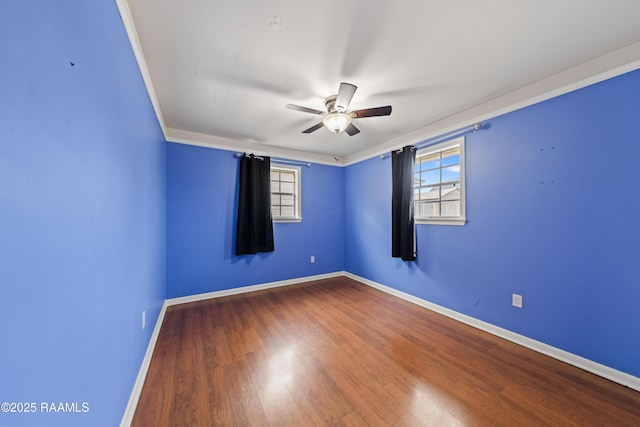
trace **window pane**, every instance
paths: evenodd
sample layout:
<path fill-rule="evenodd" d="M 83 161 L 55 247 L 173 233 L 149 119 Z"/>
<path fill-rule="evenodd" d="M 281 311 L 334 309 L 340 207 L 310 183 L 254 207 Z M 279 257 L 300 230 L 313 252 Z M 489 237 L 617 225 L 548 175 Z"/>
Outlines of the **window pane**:
<path fill-rule="evenodd" d="M 442 186 L 442 195 L 441 197 L 443 201 L 452 200 L 460 200 L 460 191 L 459 184 L 448 184 Z"/>
<path fill-rule="evenodd" d="M 450 166 L 442 169 L 442 180 L 443 182 L 452 181 L 459 181 L 460 179 L 460 168 L 459 164 L 454 166 Z"/>
<path fill-rule="evenodd" d="M 455 148 L 450 150 L 448 150 L 442 153 L 442 167 L 444 167 L 456 164 L 460 164 L 460 151 L 459 146 Z"/>
<path fill-rule="evenodd" d="M 443 201 L 441 205 L 441 216 L 446 217 L 456 217 L 460 216 L 460 200 L 456 201 Z"/>
<path fill-rule="evenodd" d="M 294 206 L 294 196 L 292 195 L 281 195 L 280 198 L 280 204 L 283 206 Z"/>
<path fill-rule="evenodd" d="M 462 183 L 463 152 L 464 142 L 460 140 L 459 145 L 448 145 L 448 148 L 425 155 L 418 154 L 414 171 L 414 205 L 416 218 L 427 219 L 440 217 L 449 218 L 455 217 L 459 218 L 464 216 L 463 208 L 464 204 Z M 428 148 L 432 150 L 437 150 L 436 146 Z"/>
<path fill-rule="evenodd" d="M 439 216 L 439 202 L 425 202 L 421 201 L 416 203 L 415 210 L 415 216 L 419 218 L 422 217 L 430 217 Z"/>
<path fill-rule="evenodd" d="M 421 166 L 421 170 L 423 170 L 423 171 L 440 167 L 440 153 L 436 153 L 429 155 L 420 157 L 419 160 Z"/>
<path fill-rule="evenodd" d="M 436 169 L 429 171 L 421 172 L 420 176 L 421 184 L 422 185 L 429 185 L 436 184 L 440 183 L 440 169 Z"/>
<path fill-rule="evenodd" d="M 282 171 L 281 172 L 280 180 L 284 182 L 294 182 L 294 172 Z"/>
<path fill-rule="evenodd" d="M 294 217 L 294 207 L 292 206 L 282 206 L 281 209 L 281 216 L 284 217 Z"/>
<path fill-rule="evenodd" d="M 440 189 L 439 185 L 434 187 L 421 187 L 419 190 L 420 194 L 417 200 L 431 200 L 429 201 L 439 200 L 440 196 Z"/>
<path fill-rule="evenodd" d="M 300 199 L 298 194 L 299 188 L 300 167 L 293 168 L 272 166 L 271 173 L 271 195 L 272 213 L 274 220 L 283 219 L 294 219 L 298 217 Z"/>
<path fill-rule="evenodd" d="M 294 194 L 294 183 L 292 182 L 281 182 L 280 191 L 282 193 Z"/>

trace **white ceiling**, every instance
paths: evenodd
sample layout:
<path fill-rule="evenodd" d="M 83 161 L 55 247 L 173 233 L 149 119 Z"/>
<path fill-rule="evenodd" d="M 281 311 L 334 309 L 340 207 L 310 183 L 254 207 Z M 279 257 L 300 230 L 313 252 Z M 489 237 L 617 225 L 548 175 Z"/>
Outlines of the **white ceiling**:
<path fill-rule="evenodd" d="M 348 164 L 396 147 L 428 138 L 635 68 L 640 67 L 640 0 L 462 0 L 334 1 L 315 2 L 288 0 L 116 0 L 167 140 L 330 163 Z M 309 135 L 300 132 L 322 120 L 320 116 L 284 109 L 288 102 L 324 111 L 324 97 L 336 93 L 341 81 L 359 86 L 349 109 L 393 105 L 391 116 L 355 119 L 354 123 L 362 132 L 352 137 L 344 133 L 336 135 L 323 128 Z"/>

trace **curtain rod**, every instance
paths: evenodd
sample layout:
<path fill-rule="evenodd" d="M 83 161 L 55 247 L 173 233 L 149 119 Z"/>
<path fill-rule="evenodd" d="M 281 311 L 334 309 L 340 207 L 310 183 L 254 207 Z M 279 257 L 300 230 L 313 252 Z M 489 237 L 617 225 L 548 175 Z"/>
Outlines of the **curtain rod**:
<path fill-rule="evenodd" d="M 484 125 L 479 122 L 461 129 L 456 130 L 431 138 L 424 140 L 419 143 L 414 145 L 414 149 L 421 149 L 432 145 L 459 137 L 473 132 L 474 133 L 480 130 L 487 129 L 489 125 Z M 390 156 L 394 152 L 401 152 L 403 149 L 393 150 L 391 152 L 383 154 L 379 156 L 382 160 L 383 159 Z"/>
<path fill-rule="evenodd" d="M 297 165 L 303 165 L 308 167 L 312 166 L 310 162 L 297 161 L 273 157 L 271 157 L 271 160 L 276 163 L 281 163 Z M 238 152 L 233 156 L 238 158 L 242 157 L 244 153 Z M 255 158 L 258 158 L 262 160 L 264 158 L 261 156 L 256 156 L 254 155 Z"/>

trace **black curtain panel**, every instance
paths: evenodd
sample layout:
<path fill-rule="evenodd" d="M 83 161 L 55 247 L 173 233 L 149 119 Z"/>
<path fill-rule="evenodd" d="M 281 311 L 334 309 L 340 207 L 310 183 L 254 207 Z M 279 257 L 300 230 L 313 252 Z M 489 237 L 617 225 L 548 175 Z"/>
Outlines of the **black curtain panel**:
<path fill-rule="evenodd" d="M 405 261 L 414 261 L 416 257 L 414 214 L 414 193 L 413 186 L 416 151 L 414 146 L 407 146 L 400 150 L 392 152 L 392 257 L 398 257 Z"/>
<path fill-rule="evenodd" d="M 270 172 L 270 157 L 257 157 L 252 154 L 247 156 L 246 152 L 240 159 L 239 176 L 239 189 L 236 243 L 236 255 L 255 254 L 259 252 L 274 252 L 273 224 L 272 222 L 271 203 Z"/>

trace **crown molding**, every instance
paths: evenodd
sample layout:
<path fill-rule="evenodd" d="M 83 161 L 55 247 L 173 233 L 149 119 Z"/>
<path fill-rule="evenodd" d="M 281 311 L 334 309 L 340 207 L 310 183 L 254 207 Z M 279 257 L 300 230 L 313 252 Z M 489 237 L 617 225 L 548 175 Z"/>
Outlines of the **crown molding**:
<path fill-rule="evenodd" d="M 413 144 L 464 128 L 479 122 L 485 122 L 496 117 L 588 86 L 640 68 L 640 42 L 606 54 L 513 91 L 481 102 L 464 110 L 438 120 L 377 145 L 343 158 L 291 149 L 237 140 L 175 129 L 167 128 L 151 78 L 137 33 L 128 0 L 116 0 L 117 5 L 157 118 L 166 140 L 172 142 L 233 151 L 249 151 L 258 154 L 336 166 L 347 166 L 383 154 L 409 144 Z"/>
<path fill-rule="evenodd" d="M 116 4 L 127 34 L 135 57 L 155 113 L 165 139 L 167 136 L 165 123 L 160 106 L 152 81 L 151 77 L 144 55 L 143 50 L 137 32 L 129 4 L 127 0 L 116 0 Z"/>
<path fill-rule="evenodd" d="M 640 68 L 640 42 L 609 53 L 500 96 L 485 101 L 459 112 L 424 126 L 381 144 L 344 158 L 344 167 L 400 148 L 409 144 L 414 144 L 429 139 L 481 122 L 485 122 L 496 117 L 588 86 L 609 79 Z"/>
<path fill-rule="evenodd" d="M 165 137 L 167 141 L 177 143 L 240 152 L 250 152 L 254 154 L 301 161 L 334 166 L 344 166 L 343 158 L 316 153 L 313 153 L 256 143 L 237 140 L 171 128 L 166 128 Z"/>

